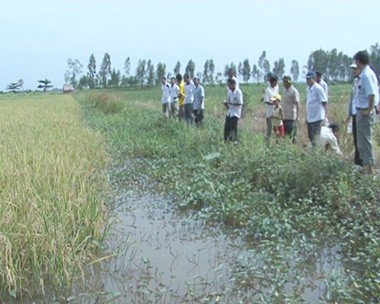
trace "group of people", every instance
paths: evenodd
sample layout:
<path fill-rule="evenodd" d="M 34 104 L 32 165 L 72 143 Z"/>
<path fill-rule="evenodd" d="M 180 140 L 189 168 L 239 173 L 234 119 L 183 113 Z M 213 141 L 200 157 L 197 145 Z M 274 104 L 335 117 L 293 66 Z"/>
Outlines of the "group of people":
<path fill-rule="evenodd" d="M 354 136 L 355 150 L 355 164 L 363 166 L 365 174 L 374 174 L 374 153 L 372 145 L 372 135 L 377 106 L 379 102 L 379 94 L 378 81 L 376 75 L 369 65 L 369 57 L 367 51 L 360 51 L 354 55 L 354 62 L 351 66 L 355 78 L 350 101 L 348 117 L 352 120 L 352 131 Z M 297 136 L 297 128 L 300 111 L 300 94 L 293 84 L 291 76 L 283 76 L 282 81 L 285 90 L 283 97 L 279 94 L 278 77 L 272 74 L 267 74 L 268 86 L 264 92 L 263 100 L 265 104 L 266 128 L 265 137 L 268 142 L 273 133 L 277 138 L 289 137 L 295 143 Z M 306 117 L 308 137 L 312 147 L 321 146 L 326 149 L 331 148 L 338 155 L 342 154 L 336 135 L 340 127 L 335 123 L 329 123 L 327 116 L 327 108 L 329 89 L 320 72 L 309 71 L 306 75 L 307 88 L 306 93 Z M 162 77 L 162 96 L 163 112 L 166 117 L 178 117 L 180 120 L 184 119 L 188 124 L 201 124 L 204 116 L 204 102 L 205 98 L 204 89 L 197 78 L 191 80 L 188 74 L 184 74 L 183 80 L 179 73 L 176 78 L 172 78 L 170 85 Z M 242 113 L 243 101 L 243 94 L 239 87 L 239 82 L 231 68 L 228 73 L 227 88 L 227 98 L 223 103 L 226 108 L 226 115 L 224 127 L 224 140 L 236 142 L 237 138 L 238 123 Z"/>
<path fill-rule="evenodd" d="M 161 86 L 162 90 L 162 109 L 165 117 L 177 118 L 180 120 L 185 120 L 188 125 L 192 125 L 195 121 L 196 125 L 201 125 L 204 117 L 204 111 L 205 91 L 198 78 L 191 80 L 189 74 L 185 74 L 183 78 L 181 74 L 177 74 L 176 77 L 171 78 L 170 84 L 167 82 L 166 77 L 162 77 L 162 82 Z"/>

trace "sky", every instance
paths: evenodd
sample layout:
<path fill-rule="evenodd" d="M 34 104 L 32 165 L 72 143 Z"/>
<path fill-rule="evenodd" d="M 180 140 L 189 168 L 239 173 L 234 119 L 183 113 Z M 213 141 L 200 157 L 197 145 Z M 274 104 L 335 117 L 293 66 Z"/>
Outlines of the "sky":
<path fill-rule="evenodd" d="M 259 56 L 265 50 L 272 67 L 274 61 L 284 57 L 286 66 L 285 71 L 289 73 L 291 60 L 296 59 L 301 66 L 306 64 L 310 53 L 319 49 L 329 51 L 335 48 L 350 56 L 379 42 L 380 32 L 376 25 L 379 21 L 380 1 L 376 0 L 353 1 L 349 0 L 320 0 L 316 1 L 298 0 L 276 1 L 252 0 L 195 0 L 191 1 L 177 0 L 64 0 L 0 0 L 0 33 L 2 40 L 0 47 L 0 91 L 5 91 L 7 85 L 20 79 L 24 80 L 24 89 L 36 89 L 40 79 L 49 79 L 55 88 L 62 88 L 68 59 L 78 59 L 83 65 L 86 73 L 90 55 L 94 53 L 98 69 L 106 52 L 110 55 L 112 68 L 118 69 L 124 74 L 124 62 L 128 56 L 131 60 L 133 75 L 139 59 L 151 59 L 155 65 L 159 62 L 165 63 L 167 72 L 172 72 L 177 61 L 181 62 L 182 72 L 190 59 L 195 62 L 195 72 L 202 72 L 206 59 L 213 59 L 216 66 L 216 72 L 223 72 L 225 65 L 233 62 L 237 64 L 248 58 L 251 65 L 257 64 Z"/>

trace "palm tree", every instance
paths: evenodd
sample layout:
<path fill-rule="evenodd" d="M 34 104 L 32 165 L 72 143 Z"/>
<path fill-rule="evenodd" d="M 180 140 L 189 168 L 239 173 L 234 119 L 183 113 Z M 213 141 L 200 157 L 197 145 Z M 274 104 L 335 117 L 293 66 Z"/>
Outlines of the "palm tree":
<path fill-rule="evenodd" d="M 50 80 L 46 79 L 43 80 L 38 80 L 38 81 L 40 84 L 38 86 L 39 89 L 43 89 L 44 92 L 48 91 L 46 90 L 52 87 L 51 82 Z"/>

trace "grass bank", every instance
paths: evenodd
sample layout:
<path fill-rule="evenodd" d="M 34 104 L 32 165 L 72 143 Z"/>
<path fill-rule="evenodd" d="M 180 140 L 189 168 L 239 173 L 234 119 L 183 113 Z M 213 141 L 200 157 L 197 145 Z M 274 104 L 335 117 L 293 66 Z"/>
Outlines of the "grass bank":
<path fill-rule="evenodd" d="M 104 167 L 106 162 L 105 143 L 102 135 L 82 125 L 79 104 L 69 95 L 5 95 L 0 97 L 0 202 L 0 285 L 2 298 L 20 297 L 31 294 L 46 294 L 65 295 L 69 294 L 71 284 L 79 275 L 83 265 L 92 258 L 100 244 L 104 220 L 100 192 L 105 189 Z"/>
<path fill-rule="evenodd" d="M 356 302 L 361 303 L 377 302 L 380 298 L 379 232 L 380 216 L 378 196 L 378 180 L 370 177 L 357 174 L 352 169 L 352 138 L 342 129 L 340 140 L 346 158 L 339 158 L 323 151 L 306 149 L 306 126 L 301 123 L 299 127 L 299 140 L 295 146 L 286 141 L 268 146 L 263 141 L 264 121 L 264 108 L 260 99 L 263 86 L 248 86 L 243 88 L 249 97 L 240 129 L 240 141 L 238 145 L 224 144 L 222 139 L 223 133 L 224 112 L 220 100 L 225 94 L 225 87 L 206 88 L 206 116 L 204 125 L 200 128 L 189 128 L 176 121 L 164 119 L 161 110 L 159 89 L 139 91 L 111 91 L 125 102 L 125 109 L 107 116 L 90 102 L 87 92 L 75 95 L 83 104 L 87 119 L 94 128 L 105 134 L 111 152 L 121 163 L 125 158 L 132 159 L 134 166 L 129 170 L 117 172 L 119 178 L 133 181 L 143 174 L 147 174 L 158 183 L 158 190 L 168 192 L 174 196 L 176 207 L 197 210 L 197 215 L 212 223 L 219 223 L 231 228 L 245 239 L 251 253 L 250 257 L 242 257 L 237 264 L 234 279 L 238 288 L 264 303 L 302 302 L 305 289 L 322 288 L 322 301 L 332 303 Z M 346 116 L 346 105 L 350 89 L 350 85 L 338 85 L 330 88 L 329 121 L 343 121 Z M 326 251 L 332 253 L 336 267 L 322 267 Z M 301 108 L 301 122 L 305 115 L 303 102 Z M 301 87 L 301 100 L 304 100 L 304 91 Z M 378 146 L 377 137 L 374 144 Z"/>

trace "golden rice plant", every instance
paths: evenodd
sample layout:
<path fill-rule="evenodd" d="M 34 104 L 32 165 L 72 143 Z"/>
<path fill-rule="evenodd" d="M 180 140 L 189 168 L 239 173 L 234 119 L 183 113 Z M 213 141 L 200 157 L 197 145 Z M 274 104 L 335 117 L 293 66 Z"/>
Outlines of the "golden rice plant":
<path fill-rule="evenodd" d="M 102 233 L 104 218 L 100 192 L 105 189 L 104 170 L 106 161 L 105 144 L 101 135 L 89 129 L 81 122 L 78 103 L 69 95 L 41 95 L 30 96 L 1 96 L 0 101 L 0 269 L 0 283 L 2 295 L 16 296 L 31 292 L 42 294 L 53 291 L 67 293 L 73 280 L 86 261 L 89 261 L 98 248 Z"/>

